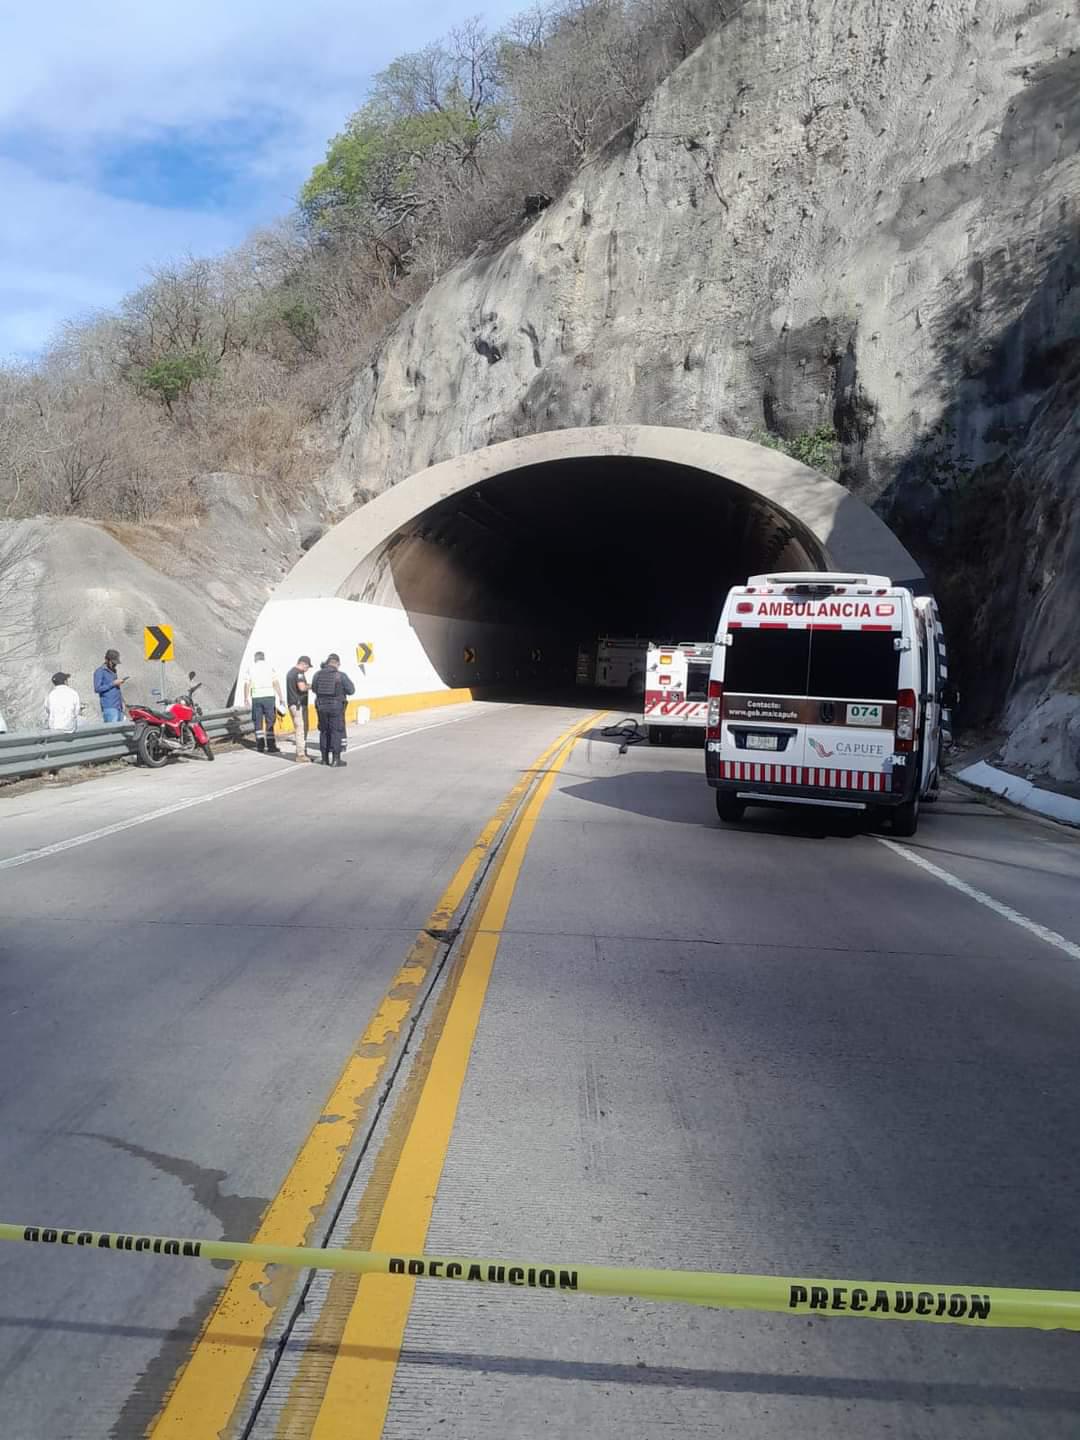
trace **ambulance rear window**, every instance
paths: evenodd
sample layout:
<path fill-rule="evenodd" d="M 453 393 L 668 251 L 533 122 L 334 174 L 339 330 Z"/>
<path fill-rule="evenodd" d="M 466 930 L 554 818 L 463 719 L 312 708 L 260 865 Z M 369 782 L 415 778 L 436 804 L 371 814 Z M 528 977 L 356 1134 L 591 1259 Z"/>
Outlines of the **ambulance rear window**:
<path fill-rule="evenodd" d="M 728 693 L 752 694 L 805 695 L 809 663 L 810 631 L 795 629 L 769 630 L 749 628 L 730 632 L 731 642 L 725 662 L 724 685 Z"/>
<path fill-rule="evenodd" d="M 799 629 L 770 630 L 750 628 L 732 632 L 725 665 L 724 682 L 727 693 L 785 695 L 880 700 L 895 699 L 898 686 L 899 659 L 892 632 L 830 631 Z"/>
<path fill-rule="evenodd" d="M 892 632 L 834 631 L 812 631 L 809 675 L 806 694 L 819 697 L 886 700 L 895 699 L 898 687 L 899 659 Z"/>
<path fill-rule="evenodd" d="M 686 700 L 705 700 L 707 696 L 710 667 L 709 663 L 699 663 L 691 662 L 688 666 L 688 670 L 686 686 Z"/>

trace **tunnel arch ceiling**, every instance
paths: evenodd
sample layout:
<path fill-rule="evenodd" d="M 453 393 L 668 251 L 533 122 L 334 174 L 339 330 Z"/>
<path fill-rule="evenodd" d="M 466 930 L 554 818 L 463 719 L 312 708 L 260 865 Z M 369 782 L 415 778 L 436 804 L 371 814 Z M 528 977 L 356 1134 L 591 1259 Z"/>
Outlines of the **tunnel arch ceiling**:
<path fill-rule="evenodd" d="M 664 427 L 620 426 L 550 431 L 497 444 L 416 472 L 340 522 L 293 568 L 261 613 L 247 649 L 264 648 L 277 665 L 291 664 L 297 653 L 336 650 L 357 683 L 359 698 L 504 682 L 568 680 L 579 640 L 602 633 L 636 634 L 659 640 L 710 638 L 728 586 L 765 569 L 848 569 L 889 575 L 899 583 L 926 588 L 919 567 L 874 511 L 841 486 L 779 452 L 731 437 Z M 360 644 L 374 647 L 374 657 L 361 668 L 352 662 Z"/>

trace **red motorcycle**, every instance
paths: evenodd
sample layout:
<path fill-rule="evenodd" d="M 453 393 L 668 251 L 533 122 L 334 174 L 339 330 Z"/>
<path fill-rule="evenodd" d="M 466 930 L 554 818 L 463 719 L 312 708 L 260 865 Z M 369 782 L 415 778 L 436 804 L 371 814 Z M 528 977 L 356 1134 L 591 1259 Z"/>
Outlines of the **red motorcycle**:
<path fill-rule="evenodd" d="M 136 723 L 135 742 L 138 762 L 152 768 L 161 768 L 172 756 L 192 754 L 200 748 L 208 761 L 213 761 L 214 757 L 209 738 L 200 721 L 202 710 L 192 697 L 202 684 L 196 683 L 174 701 L 162 700 L 160 710 L 144 705 L 129 706 L 129 717 Z M 189 682 L 195 679 L 195 671 L 188 674 Z"/>

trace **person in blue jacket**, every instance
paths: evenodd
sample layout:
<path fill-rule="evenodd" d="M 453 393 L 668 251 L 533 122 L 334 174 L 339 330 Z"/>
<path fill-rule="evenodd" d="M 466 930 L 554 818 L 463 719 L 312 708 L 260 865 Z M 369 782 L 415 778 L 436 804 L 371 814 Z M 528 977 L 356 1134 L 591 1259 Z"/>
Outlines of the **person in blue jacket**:
<path fill-rule="evenodd" d="M 124 708 L 124 701 L 121 688 L 128 677 L 118 678 L 117 669 L 120 660 L 119 651 L 111 648 L 106 651 L 104 663 L 95 670 L 93 678 L 94 693 L 99 697 L 104 723 L 118 723 L 123 720 Z"/>

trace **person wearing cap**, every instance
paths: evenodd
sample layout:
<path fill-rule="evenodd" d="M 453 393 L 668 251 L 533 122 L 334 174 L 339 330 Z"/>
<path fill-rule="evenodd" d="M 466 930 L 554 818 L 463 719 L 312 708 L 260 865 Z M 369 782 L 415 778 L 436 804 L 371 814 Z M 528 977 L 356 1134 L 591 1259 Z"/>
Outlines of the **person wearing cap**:
<path fill-rule="evenodd" d="M 119 652 L 115 649 L 111 648 L 106 651 L 103 665 L 95 670 L 93 678 L 94 690 L 99 699 L 104 723 L 118 723 L 123 720 L 124 702 L 121 688 L 127 678 L 117 679 L 117 669 L 120 659 Z"/>
<path fill-rule="evenodd" d="M 46 699 L 44 707 L 44 717 L 46 728 L 51 731 L 73 732 L 77 727 L 82 706 L 80 697 L 76 690 L 67 683 L 70 677 L 68 672 L 58 671 L 52 675 L 52 688 Z"/>

